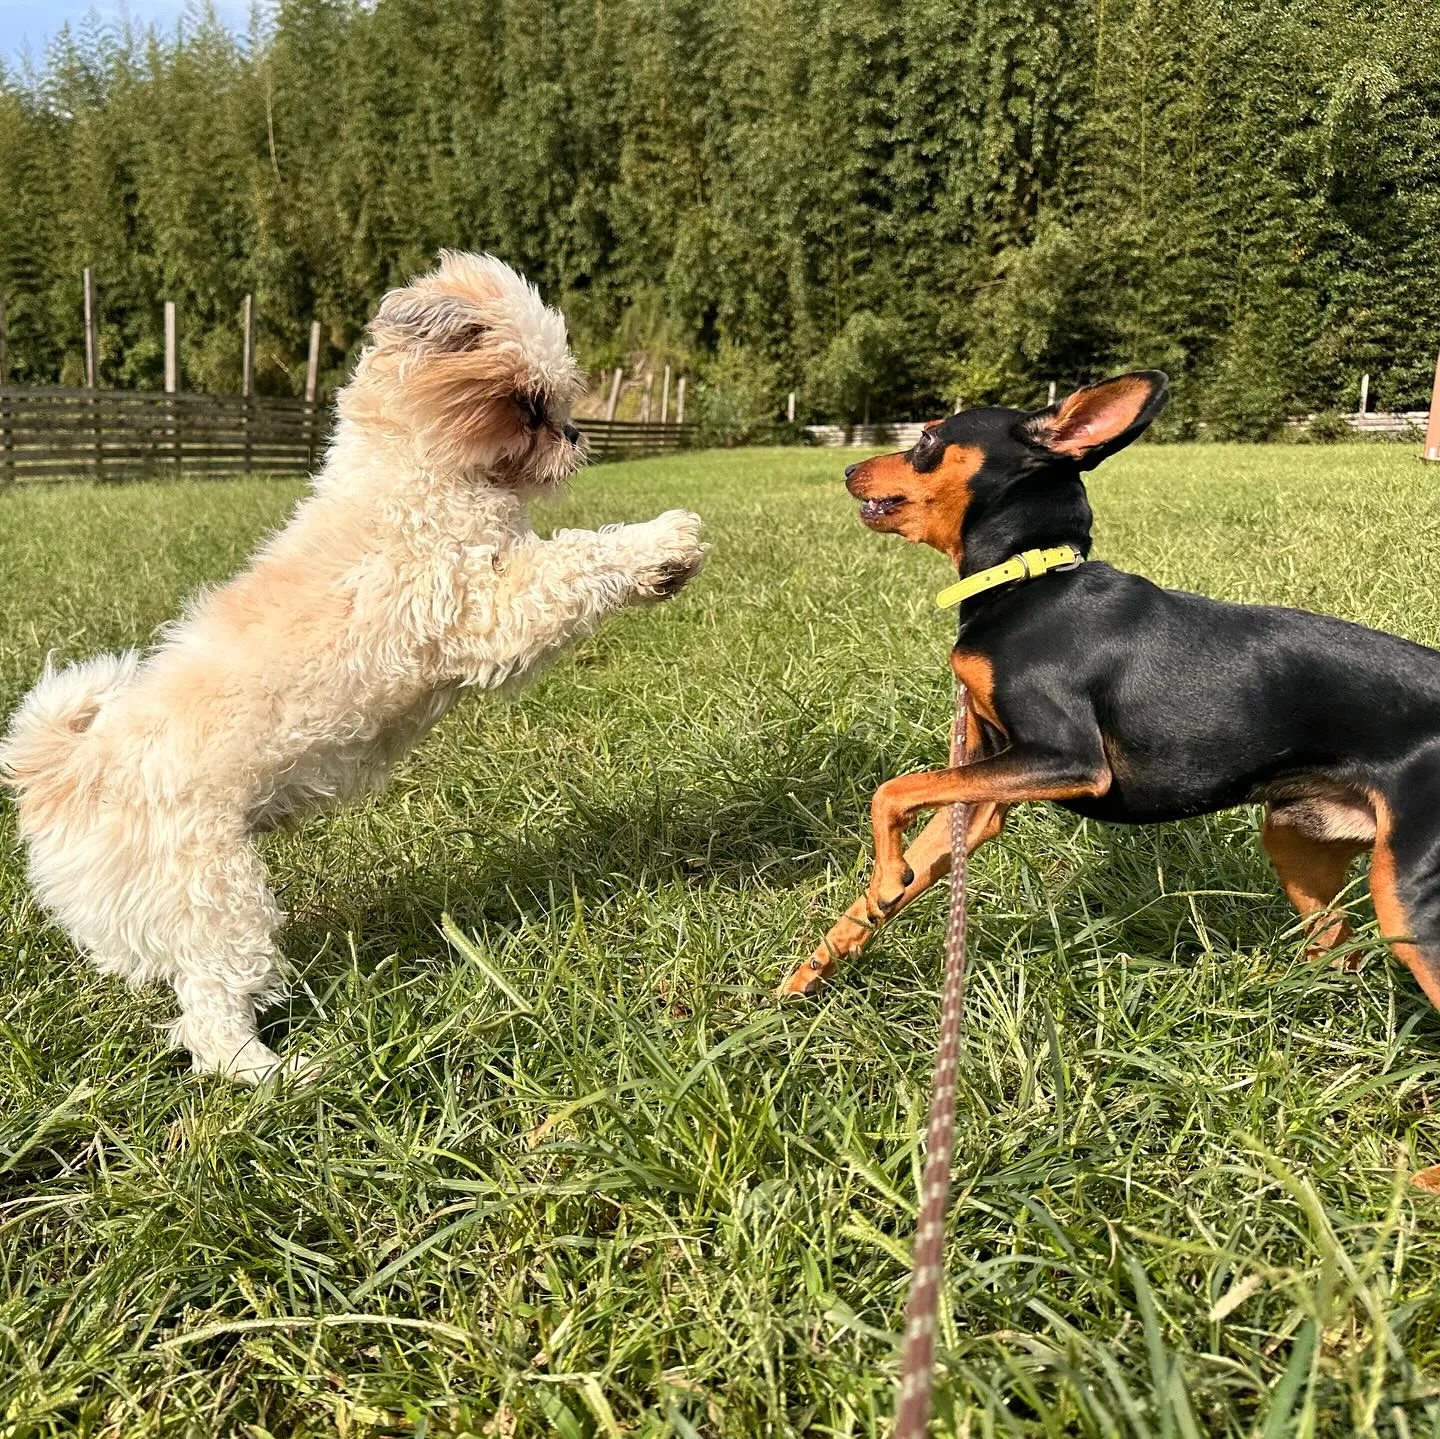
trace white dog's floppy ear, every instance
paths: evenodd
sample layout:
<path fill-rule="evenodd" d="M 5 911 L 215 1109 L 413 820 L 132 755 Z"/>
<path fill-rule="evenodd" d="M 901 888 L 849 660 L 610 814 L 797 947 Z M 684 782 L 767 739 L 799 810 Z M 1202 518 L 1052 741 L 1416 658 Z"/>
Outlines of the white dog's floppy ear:
<path fill-rule="evenodd" d="M 412 287 L 391 290 L 385 295 L 371 324 L 372 333 L 378 343 L 404 345 L 439 353 L 451 353 L 473 349 L 489 328 L 469 301 L 455 294 Z"/>

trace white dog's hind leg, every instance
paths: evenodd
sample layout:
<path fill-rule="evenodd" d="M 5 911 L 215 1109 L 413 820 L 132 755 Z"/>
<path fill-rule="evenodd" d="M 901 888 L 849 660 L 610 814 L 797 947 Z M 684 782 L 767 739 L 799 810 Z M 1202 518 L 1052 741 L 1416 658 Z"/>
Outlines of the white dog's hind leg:
<path fill-rule="evenodd" d="M 285 1062 L 264 1044 L 257 1031 L 255 996 L 234 991 L 224 984 L 187 975 L 178 979 L 174 987 L 183 1012 L 170 1031 L 174 1043 L 190 1051 L 195 1073 L 218 1073 L 243 1082 L 256 1084 L 286 1068 Z"/>
<path fill-rule="evenodd" d="M 182 1014 L 170 1029 L 173 1042 L 191 1051 L 194 1071 L 221 1073 L 243 1082 L 257 1083 L 280 1071 L 296 1069 L 301 1061 L 283 1061 L 258 1038 L 257 1009 L 283 994 L 283 961 L 272 937 L 282 918 L 271 894 L 263 864 L 249 841 L 243 840 L 218 853 L 213 852 L 180 876 L 185 892 L 167 912 L 172 931 L 163 937 Z"/>

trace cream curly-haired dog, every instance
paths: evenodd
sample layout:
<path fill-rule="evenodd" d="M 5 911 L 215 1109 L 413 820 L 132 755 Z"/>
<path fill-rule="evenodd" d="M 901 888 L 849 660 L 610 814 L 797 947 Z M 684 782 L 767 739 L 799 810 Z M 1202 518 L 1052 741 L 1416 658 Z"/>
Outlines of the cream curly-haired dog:
<path fill-rule="evenodd" d="M 379 787 L 391 765 L 440 719 L 464 689 L 510 685 L 621 607 L 672 596 L 703 564 L 697 516 L 677 509 L 647 522 L 537 537 L 527 521 L 526 498 L 549 491 L 577 468 L 580 438 L 569 417 L 580 382 L 562 319 L 521 276 L 493 257 L 444 252 L 436 270 L 383 298 L 352 380 L 338 395 L 339 425 L 312 494 L 237 578 L 196 600 L 153 652 L 102 656 L 44 676 L 18 709 L 0 752 L 0 772 L 18 792 L 19 822 L 37 895 L 99 968 L 135 983 L 170 982 L 181 1007 L 171 1038 L 192 1052 L 194 1068 L 256 1082 L 283 1066 L 257 1035 L 256 1010 L 283 994 L 283 964 L 273 936 L 282 920 L 252 837 L 316 806 Z"/>

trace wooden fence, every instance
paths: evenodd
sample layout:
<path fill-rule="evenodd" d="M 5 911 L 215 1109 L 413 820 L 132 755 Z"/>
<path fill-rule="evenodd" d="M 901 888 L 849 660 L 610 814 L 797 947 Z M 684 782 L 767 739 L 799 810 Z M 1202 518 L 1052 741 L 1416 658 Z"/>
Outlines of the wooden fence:
<path fill-rule="evenodd" d="M 305 475 L 315 468 L 330 425 L 328 408 L 294 399 L 44 387 L 0 387 L 0 483 L 73 479 L 115 480 L 165 475 L 209 476 L 242 473 Z M 594 420 L 581 422 L 592 462 L 657 455 L 681 449 L 691 441 L 692 426 Z"/>
<path fill-rule="evenodd" d="M 1373 412 L 1349 414 L 1342 416 L 1351 428 L 1361 433 L 1423 436 L 1429 417 L 1429 411 L 1389 412 Z"/>
<path fill-rule="evenodd" d="M 854 425 L 847 427 L 832 425 L 812 425 L 805 427 L 810 443 L 820 446 L 903 450 L 912 447 L 926 426 L 923 422 L 904 421 L 887 424 Z M 1428 411 L 1394 412 L 1369 411 L 1343 414 L 1339 416 L 1350 429 L 1362 434 L 1391 435 L 1419 439 L 1425 433 Z M 1305 429 L 1317 417 L 1313 415 L 1286 420 L 1289 429 Z"/>
<path fill-rule="evenodd" d="M 673 423 L 581 419 L 574 422 L 587 439 L 591 464 L 614 460 L 638 458 L 674 452 L 694 444 L 694 426 Z"/>
<path fill-rule="evenodd" d="M 303 474 L 311 470 L 329 424 L 322 408 L 300 400 L 94 389 L 0 387 L 0 483 L 80 478 L 116 480 L 171 473 L 212 474 L 240 473 Z"/>

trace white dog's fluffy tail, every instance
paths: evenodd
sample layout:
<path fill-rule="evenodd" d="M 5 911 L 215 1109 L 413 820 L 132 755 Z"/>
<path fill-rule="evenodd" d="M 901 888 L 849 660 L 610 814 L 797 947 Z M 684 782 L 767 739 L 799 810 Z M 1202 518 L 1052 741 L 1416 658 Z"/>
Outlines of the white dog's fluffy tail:
<path fill-rule="evenodd" d="M 137 650 L 102 655 L 57 671 L 48 664 L 42 678 L 17 708 L 4 739 L 0 741 L 0 780 L 21 791 L 55 778 L 65 769 L 79 742 L 107 702 L 124 690 L 133 678 L 140 659 Z"/>

